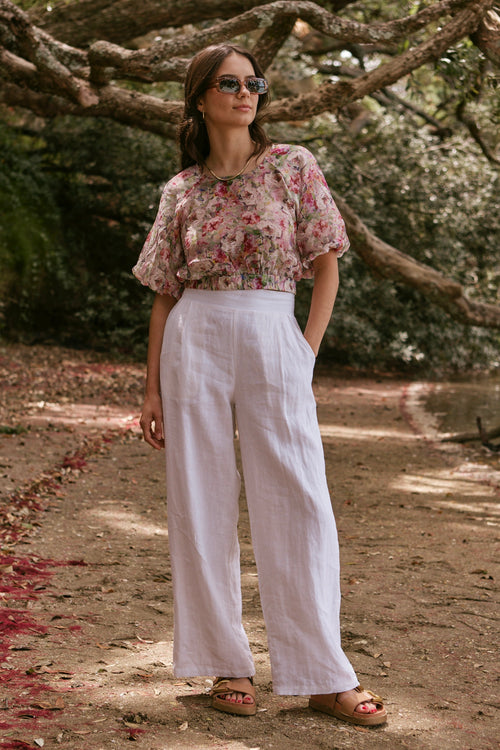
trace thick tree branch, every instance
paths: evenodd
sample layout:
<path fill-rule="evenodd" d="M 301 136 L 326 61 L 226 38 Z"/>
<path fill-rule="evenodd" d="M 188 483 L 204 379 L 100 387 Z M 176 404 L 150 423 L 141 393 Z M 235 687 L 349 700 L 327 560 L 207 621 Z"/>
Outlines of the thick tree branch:
<path fill-rule="evenodd" d="M 56 87 L 66 92 L 70 99 L 85 107 L 98 103 L 98 99 L 87 82 L 74 76 L 68 68 L 55 57 L 36 28 L 32 26 L 27 15 L 13 4 L 9 2 L 1 1 L 0 6 L 0 21 L 3 31 L 0 38 L 8 38 L 9 33 L 5 34 L 5 27 L 7 26 L 16 48 L 25 59 L 33 63 L 41 74 Z"/>
<path fill-rule="evenodd" d="M 264 71 L 269 67 L 280 49 L 292 31 L 296 21 L 295 17 L 283 17 L 278 15 L 273 22 L 261 35 L 253 51 L 258 60 Z"/>
<path fill-rule="evenodd" d="M 500 5 L 495 4 L 495 7 L 487 11 L 481 21 L 475 33 L 471 35 L 472 40 L 481 50 L 486 57 L 496 66 L 500 66 Z"/>
<path fill-rule="evenodd" d="M 457 6 L 463 6 L 466 0 L 442 0 L 412 16 L 380 24 L 364 24 L 340 18 L 307 0 L 276 0 L 278 1 L 256 7 L 236 17 L 180 38 L 155 43 L 150 48 L 131 51 L 102 41 L 94 43 L 90 48 L 89 58 L 92 66 L 112 67 L 114 77 L 128 77 L 129 69 L 132 76 L 144 80 L 182 80 L 183 70 L 177 79 L 173 75 L 174 66 L 170 62 L 174 58 L 192 54 L 208 44 L 218 43 L 259 28 L 265 29 L 258 44 L 258 56 L 266 69 L 286 37 L 285 29 L 292 30 L 294 23 L 299 17 L 330 37 L 349 44 L 356 43 L 397 42 L 441 17 Z M 155 77 L 153 69 L 161 76 L 168 70 L 168 77 Z M 273 51 L 269 56 L 268 49 Z"/>
<path fill-rule="evenodd" d="M 384 88 L 379 91 L 371 93 L 371 97 L 385 107 L 389 107 L 393 104 L 401 110 L 406 110 L 419 117 L 432 126 L 434 132 L 444 137 L 448 137 L 451 133 L 449 126 L 445 126 L 437 119 L 411 102 L 404 99 L 396 94 L 389 88 Z M 339 65 L 319 65 L 318 72 L 328 75 L 328 74 L 346 78 L 355 79 L 359 78 L 364 73 L 360 69 L 353 66 Z"/>
<path fill-rule="evenodd" d="M 54 5 L 50 12 L 40 9 L 33 9 L 30 13 L 33 22 L 38 26 L 45 29 L 53 36 L 75 46 L 83 47 L 98 39 L 119 43 L 124 43 L 158 29 L 170 27 L 179 27 L 204 20 L 233 18 L 258 5 L 264 5 L 266 1 L 252 0 L 206 0 L 202 3 L 198 0 L 143 0 L 139 3 L 134 0 L 80 0 L 69 5 L 63 2 Z"/>
<path fill-rule="evenodd" d="M 123 78 L 147 82 L 174 81 L 183 81 L 189 60 L 190 59 L 162 55 L 155 45 L 146 50 L 129 50 L 105 41 L 99 41 L 92 45 L 87 55 L 91 66 L 91 78 L 97 83 L 119 78 Z"/>
<path fill-rule="evenodd" d="M 90 107 L 82 107 L 54 94 L 40 93 L 11 82 L 3 82 L 0 88 L 0 104 L 25 108 L 41 117 L 50 118 L 67 115 L 79 117 L 105 117 L 142 130 L 155 133 L 170 138 L 175 138 L 176 132 L 175 126 L 169 123 L 166 119 L 152 119 L 144 113 L 148 109 L 143 99 L 137 99 L 137 95 L 109 86 L 105 92 L 102 101 L 96 106 Z M 177 118 L 170 111 L 169 115 L 171 119 L 179 119 L 181 110 L 177 109 Z M 160 100 L 155 101 L 161 104 Z"/>
<path fill-rule="evenodd" d="M 267 118 L 272 121 L 295 120 L 303 120 L 326 111 L 334 112 L 343 106 L 397 81 L 414 70 L 442 55 L 455 41 L 470 33 L 476 28 L 485 9 L 485 4 L 492 4 L 494 0 L 473 0 L 433 37 L 396 58 L 361 76 L 352 83 L 342 81 L 337 83 L 325 82 L 313 92 L 295 97 L 292 101 L 282 100 L 272 103 L 268 111 Z"/>
<path fill-rule="evenodd" d="M 369 25 L 340 19 L 321 5 L 329 5 L 336 11 L 349 4 L 348 2 L 328 3 L 303 0 L 284 0 L 272 3 L 255 0 L 205 0 L 201 9 L 199 0 L 169 0 L 144 0 L 138 5 L 135 0 L 81 0 L 77 3 L 56 5 L 51 11 L 33 10 L 30 15 L 35 24 L 47 30 L 51 35 L 77 46 L 84 46 L 97 39 L 123 43 L 157 29 L 197 23 L 201 20 L 222 19 L 232 19 L 229 24 L 247 20 L 248 14 L 254 11 L 261 20 L 258 27 L 271 25 L 275 19 L 289 17 L 300 18 L 309 23 L 322 33 L 336 37 L 339 32 L 354 34 L 353 41 L 369 43 L 408 35 L 414 33 L 431 22 L 465 4 L 468 0 L 441 0 L 411 16 L 384 23 Z M 244 32 L 232 31 L 228 25 L 227 32 L 233 36 Z"/>
<path fill-rule="evenodd" d="M 500 307 L 490 304 L 471 301 L 465 296 L 463 288 L 458 282 L 447 278 L 431 267 L 421 263 L 384 242 L 371 232 L 358 216 L 340 196 L 335 195 L 335 200 L 345 221 L 352 248 L 370 268 L 382 277 L 406 284 L 417 289 L 457 320 L 466 324 L 500 329 Z"/>

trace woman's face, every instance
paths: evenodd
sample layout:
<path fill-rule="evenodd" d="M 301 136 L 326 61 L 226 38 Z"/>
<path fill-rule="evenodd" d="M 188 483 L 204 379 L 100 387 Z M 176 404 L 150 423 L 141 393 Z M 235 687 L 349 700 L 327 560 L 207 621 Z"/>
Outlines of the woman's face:
<path fill-rule="evenodd" d="M 256 117 L 259 94 L 250 94 L 246 86 L 240 86 L 240 91 L 236 94 L 221 93 L 215 88 L 210 88 L 205 91 L 198 102 L 198 109 L 204 113 L 204 117 L 207 128 L 223 128 L 248 127 Z M 221 64 L 214 75 L 214 79 L 220 76 L 228 75 L 235 76 L 241 81 L 250 76 L 256 76 L 252 63 L 244 56 L 232 52 Z"/>

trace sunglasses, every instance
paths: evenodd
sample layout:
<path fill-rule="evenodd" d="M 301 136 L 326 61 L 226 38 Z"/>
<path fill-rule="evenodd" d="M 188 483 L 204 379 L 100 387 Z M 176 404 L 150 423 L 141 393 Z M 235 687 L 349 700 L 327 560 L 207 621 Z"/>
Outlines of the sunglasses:
<path fill-rule="evenodd" d="M 216 77 L 215 83 L 207 88 L 216 88 L 218 92 L 225 94 L 239 94 L 239 93 L 243 84 L 250 94 L 255 94 L 262 95 L 268 91 L 268 83 L 266 79 L 258 77 L 252 76 L 247 77 L 242 81 L 235 76 L 229 75 Z"/>

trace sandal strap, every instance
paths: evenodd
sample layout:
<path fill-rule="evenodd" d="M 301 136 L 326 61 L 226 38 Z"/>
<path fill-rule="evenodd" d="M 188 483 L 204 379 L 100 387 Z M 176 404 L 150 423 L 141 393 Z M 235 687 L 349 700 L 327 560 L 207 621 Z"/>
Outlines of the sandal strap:
<path fill-rule="evenodd" d="M 255 689 L 253 685 L 253 677 L 247 678 L 238 678 L 234 679 L 230 678 L 220 678 L 216 680 L 209 694 L 213 696 L 236 692 L 251 696 L 255 700 Z M 247 680 L 251 681 L 249 687 Z"/>
<path fill-rule="evenodd" d="M 369 690 L 365 690 L 361 685 L 354 689 L 356 693 L 348 695 L 340 701 L 337 699 L 337 703 L 341 706 L 343 710 L 350 713 L 354 712 L 358 705 L 365 702 L 371 702 L 375 704 L 378 710 L 383 708 L 383 701 L 381 697 Z"/>

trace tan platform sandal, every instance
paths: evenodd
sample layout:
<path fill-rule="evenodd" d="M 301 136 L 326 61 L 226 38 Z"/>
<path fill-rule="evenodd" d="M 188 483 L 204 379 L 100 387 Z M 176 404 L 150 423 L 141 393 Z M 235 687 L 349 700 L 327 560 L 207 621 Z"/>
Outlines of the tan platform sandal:
<path fill-rule="evenodd" d="M 337 699 L 337 694 L 318 696 L 309 700 L 309 707 L 315 710 L 331 715 L 338 719 L 354 724 L 364 726 L 373 726 L 380 725 L 386 722 L 387 718 L 387 712 L 380 697 L 368 690 L 364 690 L 361 685 L 354 689 L 357 693 L 344 696 L 341 702 Z M 377 707 L 377 713 L 365 714 L 356 711 L 357 706 L 365 702 L 371 702 Z M 325 700 L 317 700 L 321 698 Z"/>
<path fill-rule="evenodd" d="M 255 689 L 253 686 L 253 677 L 247 678 L 217 678 L 210 692 L 212 699 L 212 707 L 216 709 L 227 713 L 244 716 L 250 716 L 255 715 L 257 711 Z M 244 697 L 249 696 L 253 699 L 253 703 L 236 703 L 227 700 L 223 697 L 235 692 L 243 694 Z M 248 686 L 247 679 L 248 679 L 252 685 Z"/>

